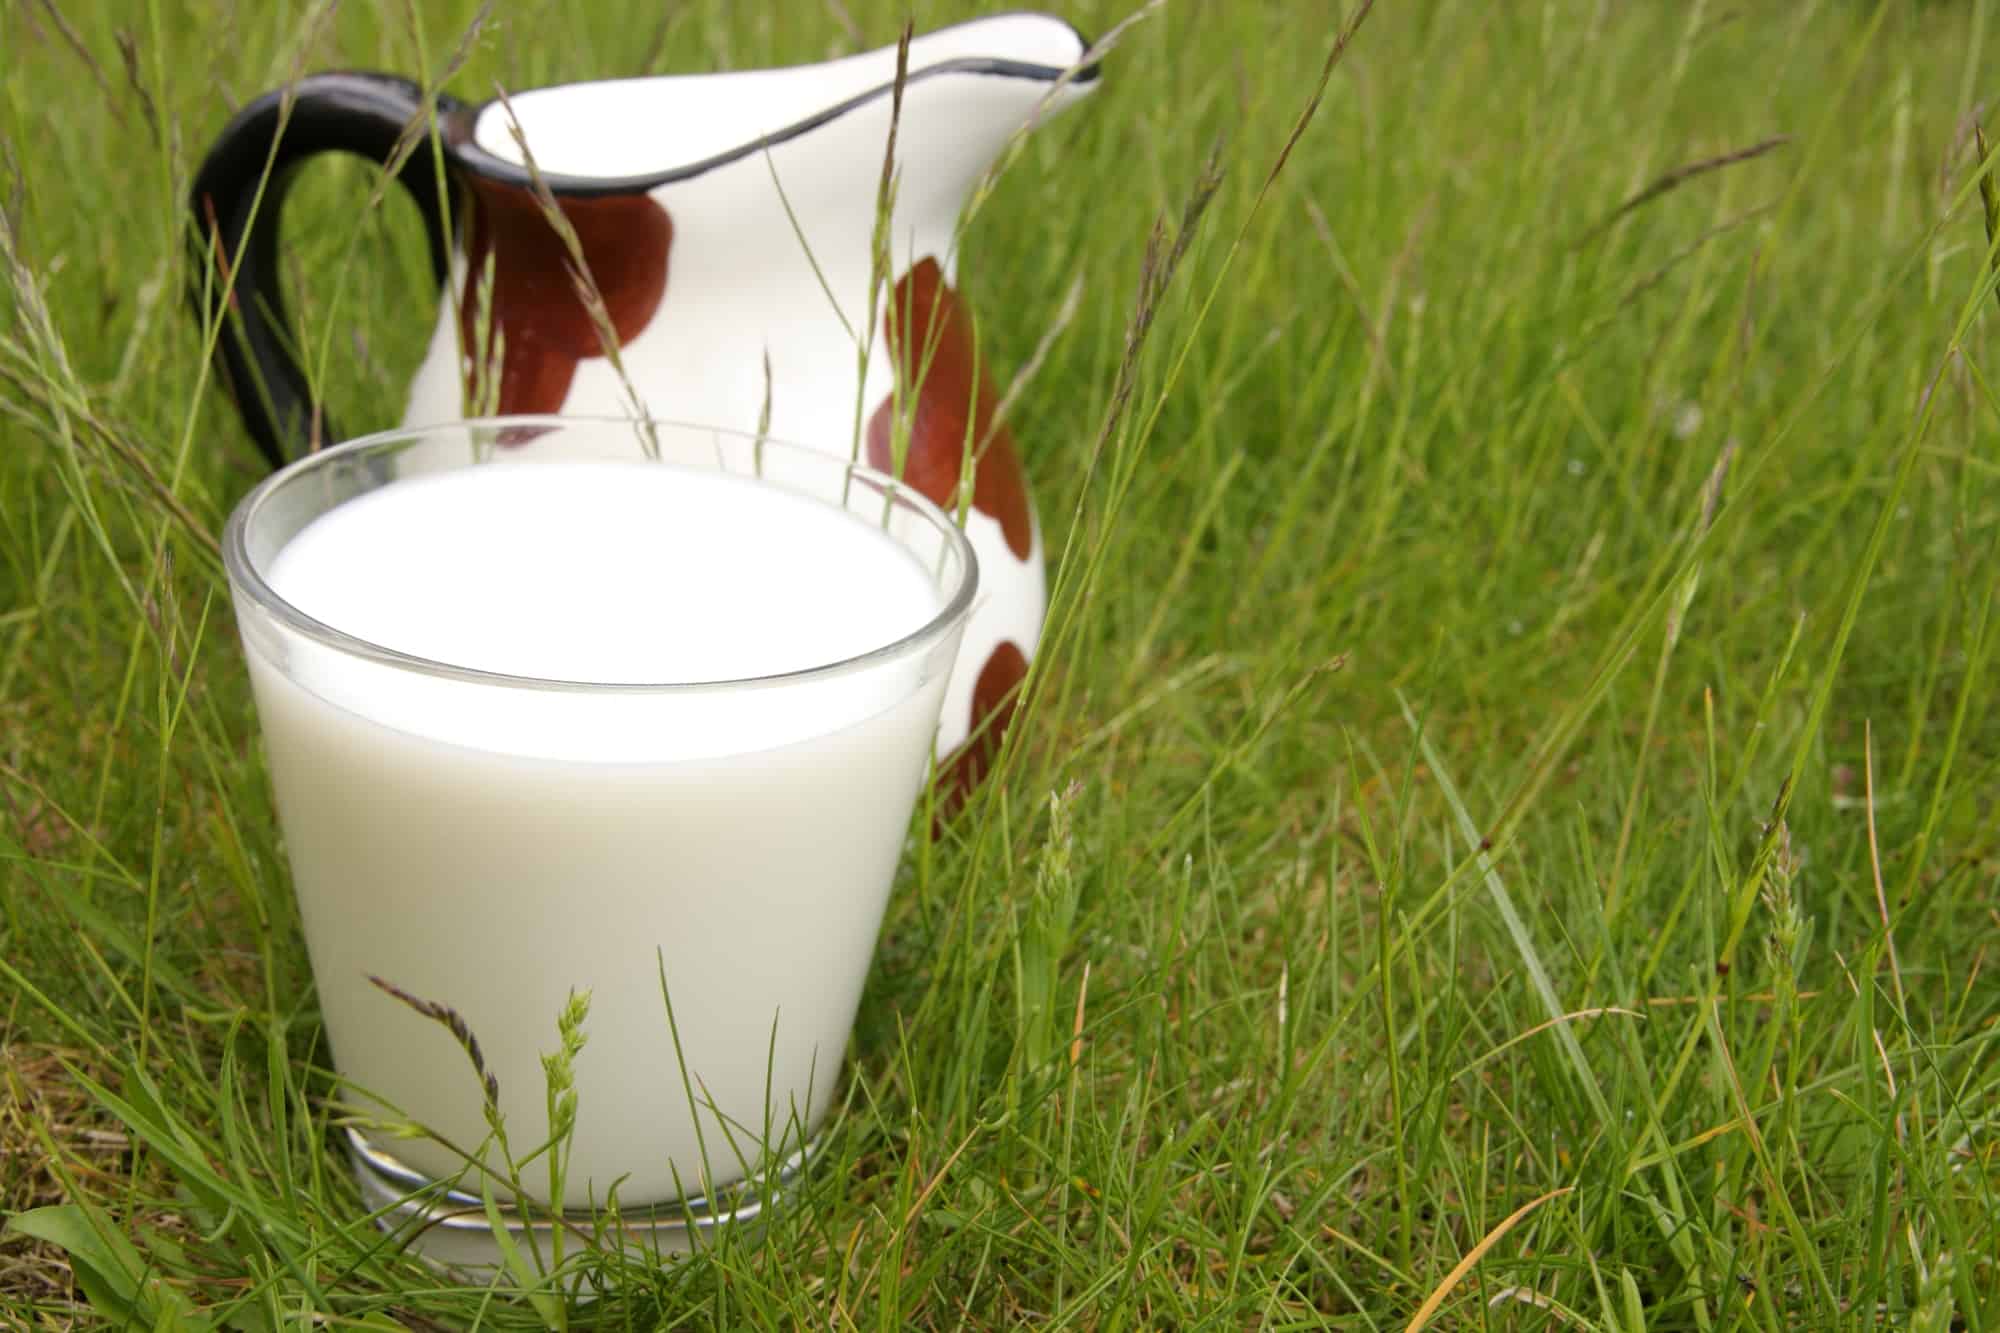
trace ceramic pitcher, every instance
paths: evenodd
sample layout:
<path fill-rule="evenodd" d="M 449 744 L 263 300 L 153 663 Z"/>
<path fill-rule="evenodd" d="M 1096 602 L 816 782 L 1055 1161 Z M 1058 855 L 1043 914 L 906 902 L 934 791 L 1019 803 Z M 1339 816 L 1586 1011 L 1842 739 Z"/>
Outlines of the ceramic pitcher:
<path fill-rule="evenodd" d="M 947 694 L 937 744 L 948 802 L 962 796 L 987 769 L 1043 625 L 1045 584 L 1042 535 L 1011 433 L 993 422 L 997 376 L 975 345 L 972 317 L 954 287 L 955 233 L 967 196 L 1012 137 L 1092 90 L 1097 67 L 1078 68 L 1088 44 L 1068 23 L 1042 14 L 1007 13 L 935 31 L 911 41 L 899 115 L 893 116 L 897 49 L 789 68 L 592 82 L 528 91 L 474 105 L 441 95 L 433 106 L 414 82 L 369 72 L 316 74 L 247 106 L 218 137 L 191 189 L 207 310 L 230 312 L 216 349 L 219 368 L 250 433 L 273 465 L 336 438 L 290 350 L 278 278 L 278 215 L 289 170 L 320 151 L 349 151 L 391 166 L 423 214 L 442 295 L 430 348 L 411 385 L 403 425 L 525 413 L 628 414 L 751 430 L 847 453 L 902 476 L 964 522 L 980 563 L 980 595 Z M 878 192 L 893 119 L 898 174 L 886 231 L 887 273 L 878 266 Z M 573 238 L 551 227 L 533 192 L 537 175 L 562 210 Z M 600 302 L 594 312 L 572 277 L 572 246 L 580 250 Z M 623 375 L 608 358 L 599 325 L 609 318 Z M 434 110 L 444 189 L 431 140 L 421 137 Z"/>

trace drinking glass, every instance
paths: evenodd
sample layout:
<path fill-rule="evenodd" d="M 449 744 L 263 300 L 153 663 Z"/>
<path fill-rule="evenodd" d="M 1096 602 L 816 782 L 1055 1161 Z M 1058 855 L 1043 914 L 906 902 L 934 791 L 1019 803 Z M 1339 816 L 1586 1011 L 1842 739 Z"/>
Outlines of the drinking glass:
<path fill-rule="evenodd" d="M 889 893 L 928 767 L 942 696 L 978 580 L 973 552 L 953 520 L 911 488 L 849 460 L 843 443 L 818 449 L 726 430 L 649 420 L 506 417 L 374 435 L 317 452 L 266 479 L 236 507 L 225 532 L 226 565 L 321 1013 L 345 1104 L 360 1114 L 348 1138 L 365 1199 L 427 1255 L 451 1265 L 491 1264 L 496 1252 L 481 1193 L 491 1188 L 524 1249 L 572 1214 L 615 1203 L 623 1225 L 664 1252 L 689 1247 L 695 1232 L 750 1218 L 798 1171 L 829 1108 Z M 675 631 L 784 646 L 783 667 L 722 679 L 562 680 L 437 659 L 320 619 L 273 589 L 272 564 L 308 525 L 367 495 L 467 469 L 635 462 L 674 470 L 675 486 L 724 475 L 746 519 L 705 558 L 576 573 L 632 583 L 616 615 L 649 618 L 698 589 L 716 614 Z M 856 607 L 870 597 L 869 560 L 914 561 L 936 602 L 902 632 L 821 662 L 806 634 L 729 590 L 733 562 L 772 563 L 802 579 L 854 562 Z M 509 1174 L 551 1136 L 546 1056 L 561 1049 L 556 1017 L 587 991 L 586 1046 L 572 1061 L 574 1110 L 559 1198 L 542 1155 Z M 468 593 L 424 606 L 423 617 L 494 615 L 477 541 L 452 542 L 450 505 L 427 517 Z M 802 500 L 848 517 L 834 535 L 805 544 L 788 518 Z M 569 490 L 551 498 L 545 519 L 587 533 L 598 517 Z M 415 596 L 391 579 L 368 597 Z"/>

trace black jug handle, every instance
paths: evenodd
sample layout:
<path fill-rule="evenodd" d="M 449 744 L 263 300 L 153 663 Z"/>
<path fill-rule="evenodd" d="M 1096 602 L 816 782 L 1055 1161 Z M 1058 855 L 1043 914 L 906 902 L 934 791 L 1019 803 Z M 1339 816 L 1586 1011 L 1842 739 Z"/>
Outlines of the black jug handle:
<path fill-rule="evenodd" d="M 237 114 L 214 143 L 195 178 L 190 197 L 195 222 L 193 287 L 197 311 L 218 327 L 215 346 L 217 366 L 252 438 L 273 468 L 336 436 L 286 343 L 287 320 L 279 283 L 278 240 L 282 204 L 294 169 L 318 152 L 353 152 L 386 168 L 408 130 L 424 134 L 432 108 L 420 84 L 394 76 L 359 71 L 308 75 L 289 88 L 264 95 Z M 434 156 L 420 139 L 395 174 L 422 214 L 433 270 L 441 284 L 447 272 L 454 202 L 448 182 L 441 191 Z M 434 104 L 439 118 L 459 108 L 456 100 L 440 95 Z"/>

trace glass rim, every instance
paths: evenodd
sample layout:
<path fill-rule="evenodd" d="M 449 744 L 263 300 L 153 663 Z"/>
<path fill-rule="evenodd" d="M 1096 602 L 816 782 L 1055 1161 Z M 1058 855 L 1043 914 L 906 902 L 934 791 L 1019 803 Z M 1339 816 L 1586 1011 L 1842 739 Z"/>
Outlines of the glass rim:
<path fill-rule="evenodd" d="M 421 675 L 497 687 L 571 693 L 652 695 L 777 687 L 852 673 L 880 663 L 915 655 L 946 635 L 969 612 L 979 584 L 979 565 L 969 538 L 953 517 L 914 487 L 863 462 L 753 431 L 654 417 L 565 414 L 522 414 L 468 418 L 378 431 L 308 453 L 265 477 L 232 508 L 222 536 L 223 563 L 232 587 L 290 630 L 336 651 Z M 574 426 L 663 427 L 724 437 L 805 459 L 878 488 L 888 501 L 906 504 L 943 535 L 948 547 L 958 554 L 964 574 L 939 610 L 914 631 L 855 655 L 776 673 L 694 681 L 598 681 L 513 674 L 440 661 L 371 641 L 319 620 L 287 601 L 269 584 L 248 550 L 248 534 L 260 511 L 279 491 L 302 476 L 347 456 L 382 451 L 386 446 L 464 430 L 502 431 L 512 428 L 565 428 Z"/>

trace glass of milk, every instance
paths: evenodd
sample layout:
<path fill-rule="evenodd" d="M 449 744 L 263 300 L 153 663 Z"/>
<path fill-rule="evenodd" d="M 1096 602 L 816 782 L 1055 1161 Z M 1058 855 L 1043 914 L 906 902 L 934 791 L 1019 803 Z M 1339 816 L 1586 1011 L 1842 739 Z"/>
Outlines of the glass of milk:
<path fill-rule="evenodd" d="M 644 1242 L 668 1251 L 692 1244 L 691 1231 L 751 1216 L 800 1163 L 829 1108 L 891 884 L 927 770 L 943 692 L 978 581 L 972 550 L 952 519 L 914 491 L 837 453 L 713 429 L 655 422 L 541 418 L 480 421 L 372 436 L 319 452 L 273 475 L 243 500 L 226 526 L 225 557 L 316 986 L 344 1101 L 374 1127 L 349 1131 L 365 1197 L 427 1254 L 450 1264 L 490 1264 L 497 1253 L 481 1199 L 484 1172 L 514 1229 L 546 1257 L 551 1214 L 616 1205 Z M 588 991 L 587 1045 L 574 1062 L 575 1118 L 561 1198 L 552 1198 L 546 1156 L 523 1168 L 516 1196 L 489 1130 L 489 1096 L 518 1159 L 550 1138 L 543 1055 L 559 1049 L 557 1018 L 572 994 Z M 467 1055 L 473 1037 L 488 1081 Z"/>

